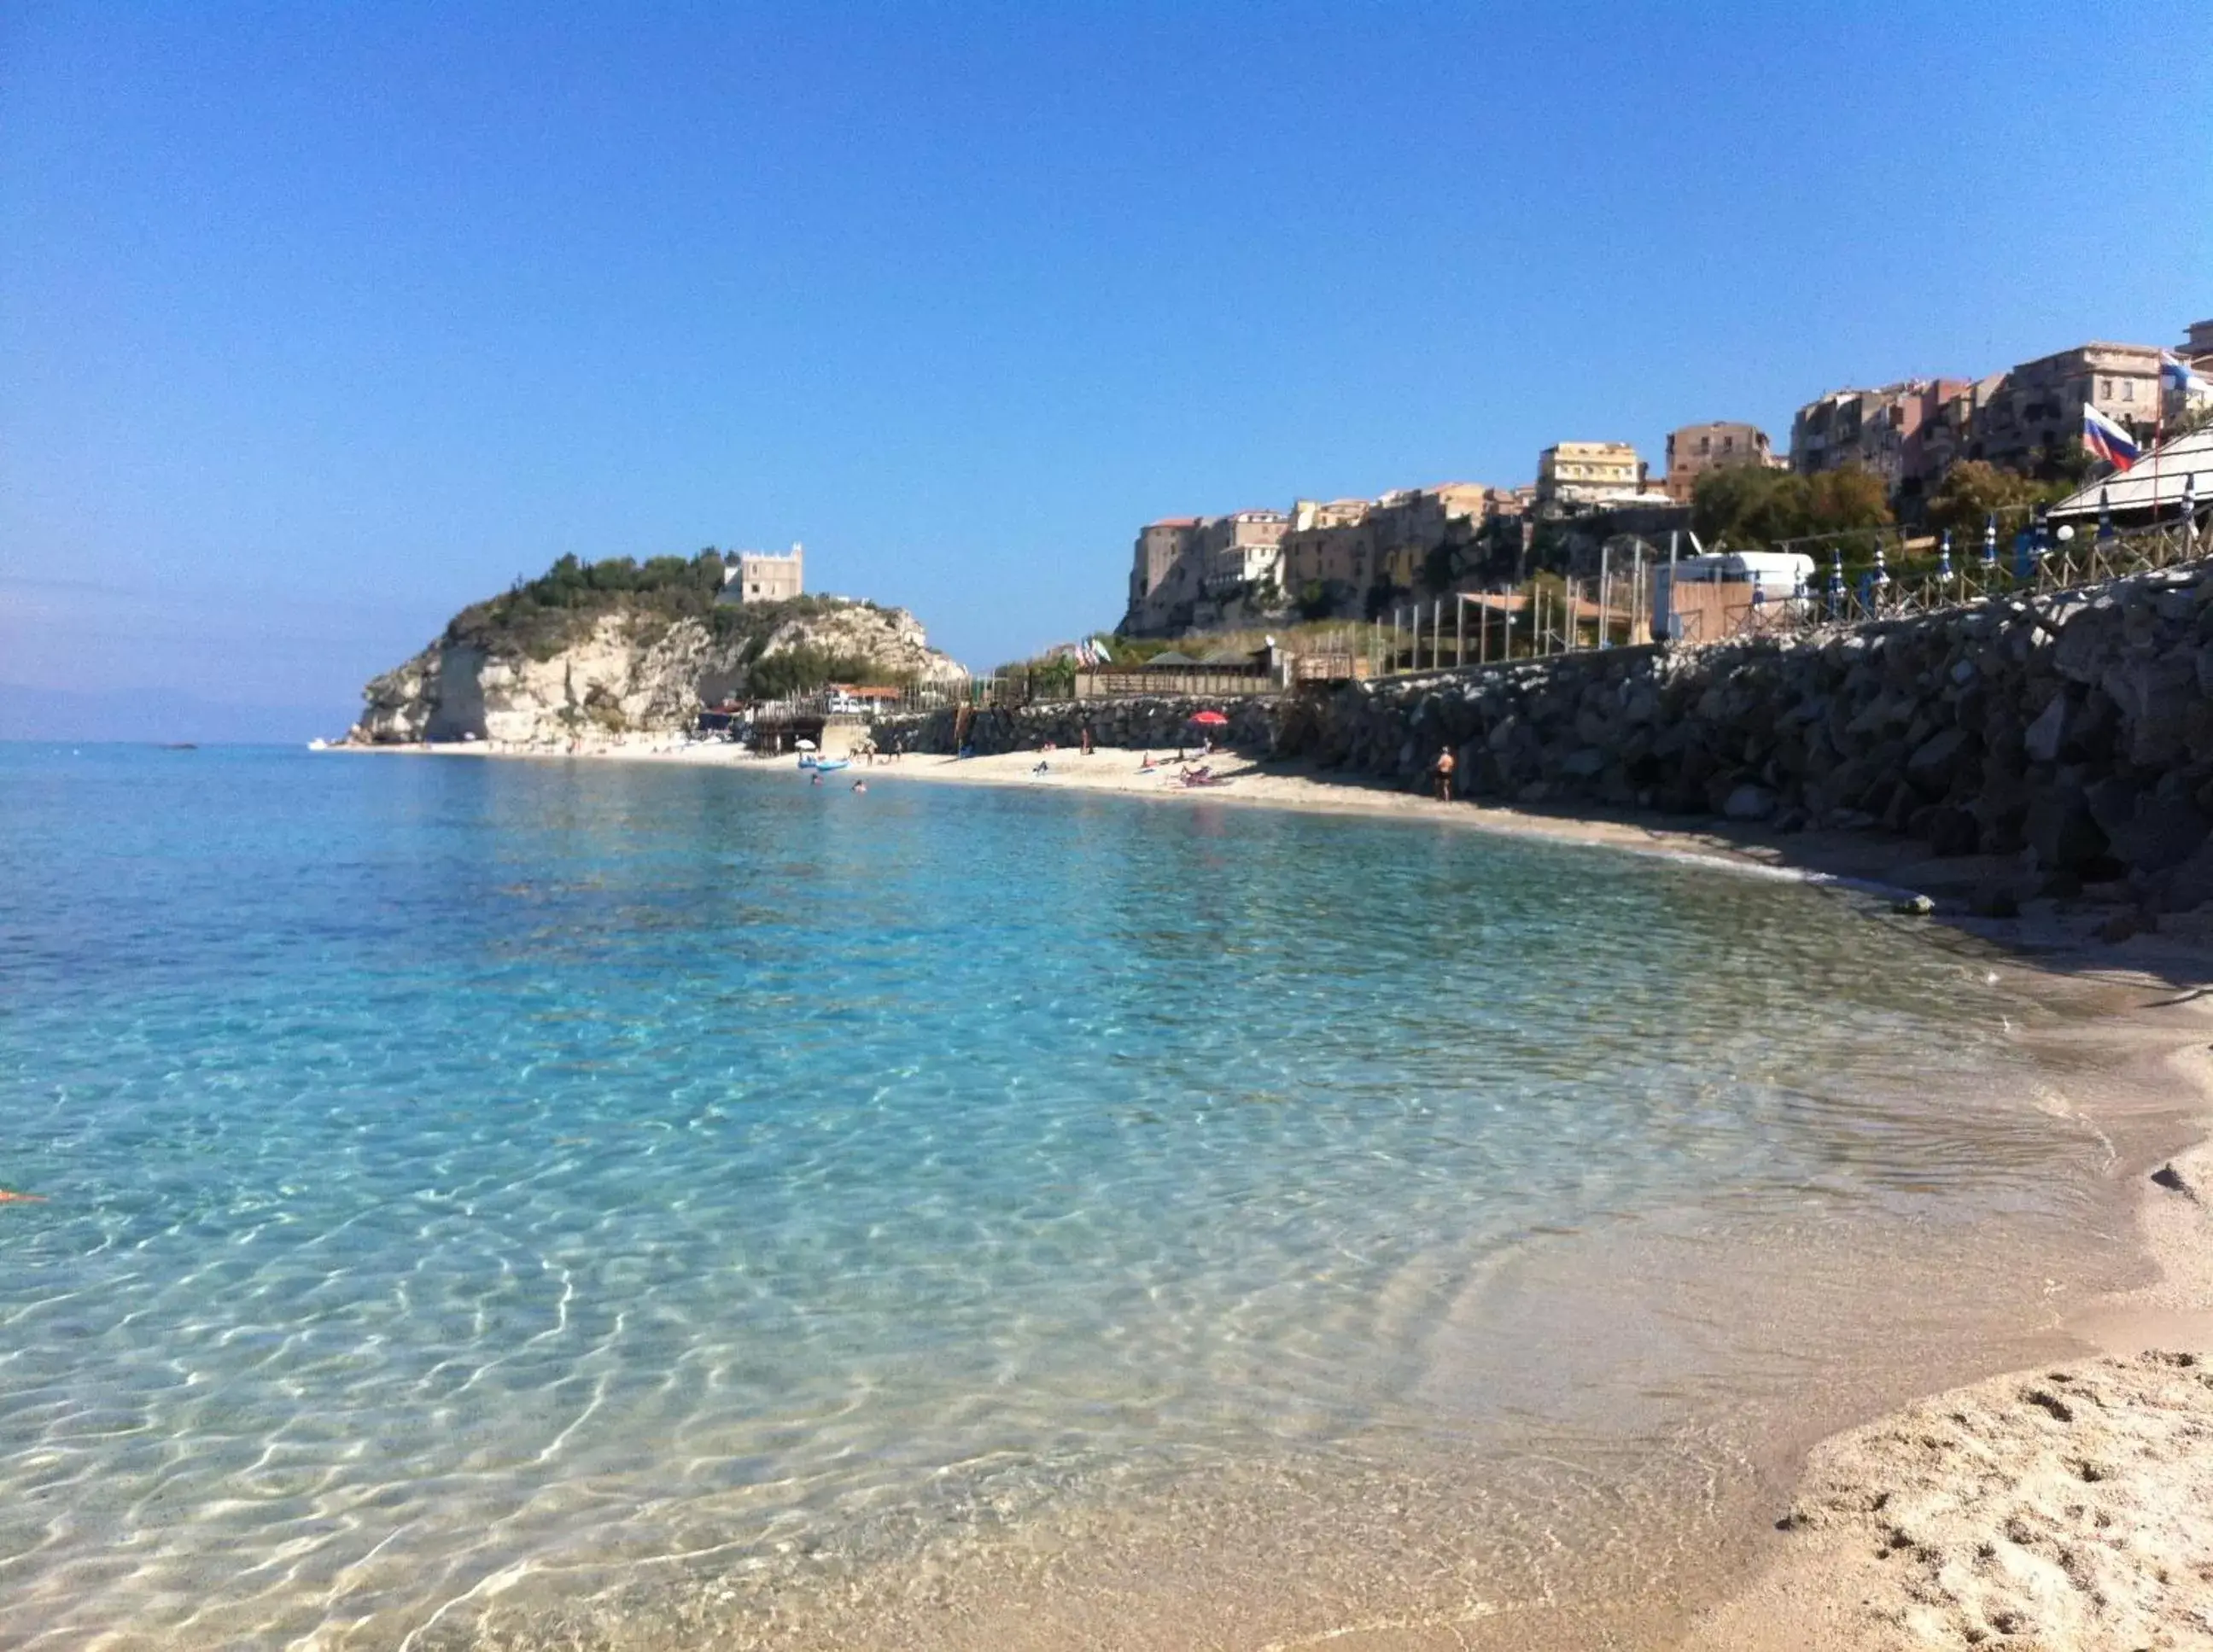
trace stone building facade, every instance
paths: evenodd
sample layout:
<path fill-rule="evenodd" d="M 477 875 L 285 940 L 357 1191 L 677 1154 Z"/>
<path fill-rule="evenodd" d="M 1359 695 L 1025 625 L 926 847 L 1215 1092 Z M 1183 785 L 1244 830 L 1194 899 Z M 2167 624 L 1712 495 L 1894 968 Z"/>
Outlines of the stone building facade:
<path fill-rule="evenodd" d="M 778 554 L 744 551 L 725 564 L 724 585 L 719 600 L 741 604 L 766 603 L 790 600 L 804 594 L 803 546 L 796 541 L 788 553 Z"/>
<path fill-rule="evenodd" d="M 1179 607 L 1187 609 L 1200 595 L 1199 571 L 1195 553 L 1203 521 L 1196 516 L 1162 518 L 1142 527 L 1136 538 L 1124 630 L 1138 636 L 1168 628 Z"/>
<path fill-rule="evenodd" d="M 1346 590 L 1365 590 L 1375 570 L 1375 533 L 1368 520 L 1375 508 L 1372 500 L 1348 498 L 1325 502 L 1301 498 L 1293 504 L 1290 526 L 1283 543 L 1282 577 L 1286 591 L 1295 594 L 1315 585 L 1335 586 Z"/>
<path fill-rule="evenodd" d="M 1122 629 L 1130 635 L 1160 635 L 1245 619 L 1293 604 L 1311 607 L 1319 599 L 1333 614 L 1361 615 L 1376 587 L 1411 589 L 1425 576 L 1430 556 L 1438 546 L 1467 544 L 1493 515 L 1520 514 L 1528 505 L 1525 491 L 1507 491 L 1467 482 L 1393 491 L 1375 499 L 1297 500 L 1289 512 L 1253 509 L 1218 516 L 1163 518 L 1140 529 L 1133 547 L 1129 599 Z"/>
<path fill-rule="evenodd" d="M 1201 582 L 1204 594 L 1216 600 L 1227 597 L 1247 587 L 1279 583 L 1281 546 L 1291 522 L 1288 513 L 1258 509 L 1243 510 L 1203 523 L 1196 551 L 1201 563 Z"/>
<path fill-rule="evenodd" d="M 1740 466 L 1771 467 L 1777 464 L 1767 434 L 1754 424 L 1741 422 L 1713 421 L 1680 427 L 1667 436 L 1664 489 L 1668 497 L 1680 503 L 1691 502 L 1698 478 L 1715 470 Z"/>
<path fill-rule="evenodd" d="M 1254 509 L 1210 517 L 1165 518 L 1142 527 L 1134 544 L 1129 599 L 1122 629 L 1131 635 L 1161 634 L 1186 629 L 1198 620 L 1202 605 L 1231 600 L 1247 588 L 1279 582 L 1281 548 L 1292 519 L 1283 512 Z"/>
<path fill-rule="evenodd" d="M 1794 417 L 1789 464 L 1798 474 L 1813 475 L 1856 464 L 1881 477 L 1891 491 L 1924 486 L 1935 480 L 1925 433 L 1944 420 L 1944 408 L 1975 388 L 1968 380 L 1938 378 L 1902 381 L 1872 389 L 1850 388 L 1832 392 L 1801 407 Z"/>
<path fill-rule="evenodd" d="M 2092 406 L 2137 435 L 2149 436 L 2157 422 L 2161 392 L 2159 351 L 2155 346 L 2093 342 L 2018 365 L 2009 371 L 1973 421 L 1968 455 L 2011 470 L 2031 472 L 2045 456 L 2074 450 L 2081 443 L 2085 405 Z"/>
<path fill-rule="evenodd" d="M 1643 493 L 1648 469 L 1631 444 L 1616 442 L 1562 442 L 1543 450 L 1539 454 L 1536 499 L 1540 514 L 1569 508 L 1619 502 Z"/>

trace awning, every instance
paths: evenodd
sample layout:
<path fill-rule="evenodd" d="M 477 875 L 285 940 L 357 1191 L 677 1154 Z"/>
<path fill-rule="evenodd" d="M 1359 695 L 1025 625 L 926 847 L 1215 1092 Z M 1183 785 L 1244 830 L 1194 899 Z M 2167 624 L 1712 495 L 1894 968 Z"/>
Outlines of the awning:
<path fill-rule="evenodd" d="M 2155 505 L 2164 513 L 2178 510 L 2187 487 L 2201 507 L 2213 503 L 2213 428 L 2208 428 L 2147 450 L 2131 469 L 2091 483 L 2051 508 L 2051 518 L 2095 516 L 2103 507 L 2118 515 L 2149 514 Z"/>

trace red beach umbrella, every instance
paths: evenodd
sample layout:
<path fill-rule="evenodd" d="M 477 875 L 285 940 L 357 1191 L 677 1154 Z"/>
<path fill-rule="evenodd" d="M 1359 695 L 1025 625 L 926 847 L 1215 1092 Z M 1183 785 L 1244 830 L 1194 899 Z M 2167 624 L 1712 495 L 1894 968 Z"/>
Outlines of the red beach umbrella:
<path fill-rule="evenodd" d="M 1192 723 L 1205 726 L 1226 726 L 1229 719 L 1219 710 L 1207 710 L 1194 714 L 1189 720 Z"/>

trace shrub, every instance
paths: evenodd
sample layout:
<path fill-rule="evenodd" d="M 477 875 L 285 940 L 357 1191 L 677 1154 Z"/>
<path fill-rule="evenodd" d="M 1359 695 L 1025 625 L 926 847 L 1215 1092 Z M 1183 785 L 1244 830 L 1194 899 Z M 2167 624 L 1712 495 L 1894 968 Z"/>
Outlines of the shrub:
<path fill-rule="evenodd" d="M 693 557 L 661 556 L 640 564 L 626 557 L 588 563 L 566 554 L 535 579 L 518 579 L 508 593 L 467 607 L 448 625 L 446 642 L 478 647 L 492 655 L 548 660 L 582 638 L 600 619 L 620 613 L 666 623 L 688 619 L 704 623 L 718 643 L 738 645 L 741 655 L 757 652 L 774 630 L 789 619 L 818 617 L 845 605 L 825 597 L 802 596 L 778 603 L 745 605 L 719 603 L 727 564 L 712 546 Z"/>
<path fill-rule="evenodd" d="M 747 668 L 747 692 L 759 698 L 776 699 L 814 692 L 833 682 L 874 682 L 878 667 L 867 656 L 836 654 L 806 644 L 757 659 Z"/>

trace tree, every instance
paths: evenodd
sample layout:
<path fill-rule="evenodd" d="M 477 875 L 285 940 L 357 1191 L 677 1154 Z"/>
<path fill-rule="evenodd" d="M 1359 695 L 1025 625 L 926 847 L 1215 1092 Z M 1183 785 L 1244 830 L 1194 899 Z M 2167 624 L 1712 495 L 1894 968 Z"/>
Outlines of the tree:
<path fill-rule="evenodd" d="M 777 699 L 816 690 L 832 681 L 865 681 L 880 674 L 875 661 L 864 655 L 833 653 L 811 644 L 803 644 L 754 660 L 747 668 L 746 687 L 755 698 Z"/>
<path fill-rule="evenodd" d="M 2206 401 L 2190 407 L 2166 424 L 2165 438 L 2170 441 L 2213 426 L 2213 401 Z"/>
<path fill-rule="evenodd" d="M 1692 527 L 1705 540 L 1726 539 L 1741 547 L 1820 535 L 1877 529 L 1894 521 L 1881 478 L 1862 466 L 1852 463 L 1808 478 L 1758 465 L 1730 466 L 1707 472 L 1696 484 L 1692 503 Z"/>
<path fill-rule="evenodd" d="M 1710 542 L 1725 538 L 1739 545 L 1759 544 L 1798 536 L 1809 531 L 1810 490 L 1807 479 L 1789 472 L 1757 465 L 1736 465 L 1714 469 L 1698 478 L 1692 498 L 1692 527 L 1701 538 Z"/>
<path fill-rule="evenodd" d="M 1978 534 L 1992 512 L 2006 516 L 2051 498 L 2052 491 L 2016 473 L 1981 460 L 1966 460 L 1954 465 L 1927 503 L 1926 515 L 1930 526 L 1939 532 L 1949 531 L 1965 539 Z"/>
<path fill-rule="evenodd" d="M 2063 494 L 2086 481 L 2096 462 L 2079 440 L 2070 438 L 2039 448 L 2031 466 L 2032 475 L 2038 480 L 2061 485 L 2059 491 Z"/>
<path fill-rule="evenodd" d="M 1808 518 L 1812 533 L 1832 533 L 1889 526 L 1894 520 L 1888 501 L 1887 486 L 1881 477 L 1855 461 L 1820 473 L 1810 479 Z"/>

